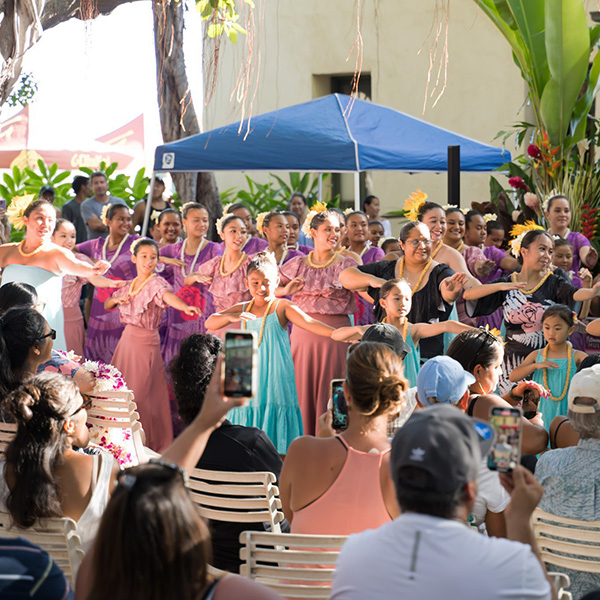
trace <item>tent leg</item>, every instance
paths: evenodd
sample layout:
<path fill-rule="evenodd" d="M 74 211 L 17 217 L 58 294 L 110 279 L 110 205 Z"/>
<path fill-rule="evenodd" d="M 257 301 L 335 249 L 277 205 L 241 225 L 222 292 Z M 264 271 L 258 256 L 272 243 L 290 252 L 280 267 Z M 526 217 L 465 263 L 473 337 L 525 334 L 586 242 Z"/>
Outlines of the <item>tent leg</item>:
<path fill-rule="evenodd" d="M 360 210 L 360 173 L 355 171 L 354 176 L 354 208 L 356 211 Z"/>
<path fill-rule="evenodd" d="M 146 200 L 146 207 L 143 224 L 141 232 L 141 237 L 146 236 L 148 229 L 150 219 L 152 198 L 155 182 L 155 176 L 156 174 L 153 170 L 150 182 L 150 187 L 147 199 Z"/>
<path fill-rule="evenodd" d="M 318 175 L 318 201 L 320 202 L 322 201 L 323 189 L 323 173 L 320 172 Z"/>
<path fill-rule="evenodd" d="M 460 146 L 457 145 L 453 146 L 448 146 L 448 162 L 447 167 L 448 189 L 448 204 L 460 207 Z"/>

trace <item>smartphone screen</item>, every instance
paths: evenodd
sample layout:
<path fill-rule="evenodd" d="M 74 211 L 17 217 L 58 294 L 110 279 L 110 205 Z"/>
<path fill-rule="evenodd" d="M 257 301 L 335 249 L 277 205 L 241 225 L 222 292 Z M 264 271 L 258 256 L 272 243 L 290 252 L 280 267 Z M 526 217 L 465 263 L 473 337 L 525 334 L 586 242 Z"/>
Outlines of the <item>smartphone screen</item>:
<path fill-rule="evenodd" d="M 255 396 L 254 383 L 255 379 L 254 372 L 256 365 L 256 353 L 257 349 L 256 336 L 253 332 L 241 331 L 227 331 L 225 337 L 224 395 L 228 397 L 244 397 L 251 398 Z"/>
<path fill-rule="evenodd" d="M 510 472 L 520 463 L 521 449 L 522 419 L 522 413 L 520 408 L 491 407 L 489 423 L 496 434 L 496 440 L 490 451 L 488 458 L 488 467 L 492 470 L 503 472 Z"/>
<path fill-rule="evenodd" d="M 334 430 L 345 430 L 348 425 L 348 410 L 345 396 L 343 388 L 344 379 L 333 379 L 331 383 L 332 415 L 332 426 Z"/>

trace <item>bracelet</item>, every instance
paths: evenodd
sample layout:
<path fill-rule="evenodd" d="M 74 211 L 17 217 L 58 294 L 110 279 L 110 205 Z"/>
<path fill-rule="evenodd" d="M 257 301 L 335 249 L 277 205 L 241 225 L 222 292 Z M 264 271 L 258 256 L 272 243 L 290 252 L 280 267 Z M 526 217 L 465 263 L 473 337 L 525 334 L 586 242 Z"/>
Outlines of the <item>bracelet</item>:
<path fill-rule="evenodd" d="M 519 384 L 515 384 L 511 389 L 509 392 L 509 395 L 512 400 L 518 403 L 518 402 L 522 401 L 522 397 L 515 396 L 514 394 L 514 390 L 517 386 Z"/>

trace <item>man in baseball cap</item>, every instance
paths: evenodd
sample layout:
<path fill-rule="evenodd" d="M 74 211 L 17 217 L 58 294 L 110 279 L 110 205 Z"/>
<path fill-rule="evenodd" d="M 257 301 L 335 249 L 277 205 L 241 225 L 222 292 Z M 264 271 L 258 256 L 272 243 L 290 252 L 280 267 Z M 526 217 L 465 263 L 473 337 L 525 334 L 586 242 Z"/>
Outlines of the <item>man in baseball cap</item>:
<path fill-rule="evenodd" d="M 600 363 L 579 371 L 572 379 L 568 393 L 568 424 L 579 436 L 579 442 L 574 446 L 552 450 L 542 454 L 537 464 L 535 474 L 545 491 L 539 506 L 545 511 L 558 516 L 585 521 L 600 521 L 600 506 L 597 501 L 596 489 L 598 489 L 600 469 Z M 566 569 L 559 569 L 569 575 L 571 579 L 570 591 L 574 598 L 580 598 L 589 592 L 600 588 L 600 574 Z"/>
<path fill-rule="evenodd" d="M 350 536 L 338 558 L 330 600 L 386 600 L 397 597 L 407 600 L 443 598 L 469 600 L 498 600 L 509 596 L 525 600 L 551 599 L 551 589 L 543 565 L 534 552 L 535 542 L 529 521 L 542 492 L 533 475 L 518 465 L 510 475 L 503 473 L 503 481 L 511 495 L 511 509 L 506 515 L 508 540 L 484 536 L 465 524 L 476 497 L 476 480 L 482 459 L 493 443 L 493 433 L 486 423 L 472 419 L 452 405 L 436 404 L 414 413 L 394 437 L 390 459 L 390 467 L 402 515 L 379 528 Z"/>
<path fill-rule="evenodd" d="M 431 358 L 420 368 L 417 380 L 417 400 L 421 406 L 427 406 L 444 403 L 457 404 L 466 397 L 468 400 L 469 388 L 476 380 L 472 374 L 465 371 L 461 364 L 451 357 L 442 355 Z"/>

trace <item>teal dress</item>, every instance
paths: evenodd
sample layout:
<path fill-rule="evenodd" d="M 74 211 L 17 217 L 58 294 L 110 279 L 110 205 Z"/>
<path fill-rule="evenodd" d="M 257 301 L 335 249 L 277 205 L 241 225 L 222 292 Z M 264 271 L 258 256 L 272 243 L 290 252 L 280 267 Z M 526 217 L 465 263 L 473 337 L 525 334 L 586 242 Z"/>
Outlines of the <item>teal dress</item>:
<path fill-rule="evenodd" d="M 417 384 L 417 377 L 420 366 L 420 352 L 418 348 L 414 343 L 411 333 L 413 325 L 411 324 L 408 330 L 405 342 L 409 347 L 411 351 L 404 359 L 403 364 L 404 376 L 409 382 L 409 387 L 415 387 Z"/>
<path fill-rule="evenodd" d="M 29 284 L 36 288 L 39 302 L 45 304 L 42 313 L 50 327 L 56 331 L 56 339 L 52 345 L 55 350 L 67 351 L 64 333 L 64 320 L 62 304 L 62 277 L 44 269 L 35 266 L 10 264 L 3 269 L 1 286 L 11 282 L 19 282 Z"/>
<path fill-rule="evenodd" d="M 568 369 L 568 359 L 547 359 L 558 364 L 558 368 L 550 369 L 546 369 L 549 389 L 552 396 L 556 397 L 560 397 L 563 392 L 566 380 Z M 542 413 L 544 423 L 547 429 L 552 421 L 557 415 L 566 416 L 568 405 L 568 393 L 559 401 L 541 397 L 538 410 Z M 540 369 L 535 371 L 532 376 L 532 380 L 545 387 L 543 374 L 544 370 Z M 572 348 L 571 365 L 569 380 L 571 380 L 577 370 L 575 362 L 575 350 Z M 540 349 L 536 358 L 536 363 L 543 362 L 543 349 Z"/>
<path fill-rule="evenodd" d="M 303 435 L 303 428 L 295 381 L 295 372 L 288 332 L 281 326 L 277 313 L 278 300 L 266 318 L 262 341 L 258 349 L 258 394 L 245 406 L 232 409 L 227 417 L 231 422 L 239 425 L 259 427 L 268 435 L 279 454 L 286 454 L 288 447 L 293 440 Z M 256 332 L 259 337 L 263 319 L 262 317 L 245 323 L 245 328 Z M 242 308 L 245 312 L 247 304 Z"/>

